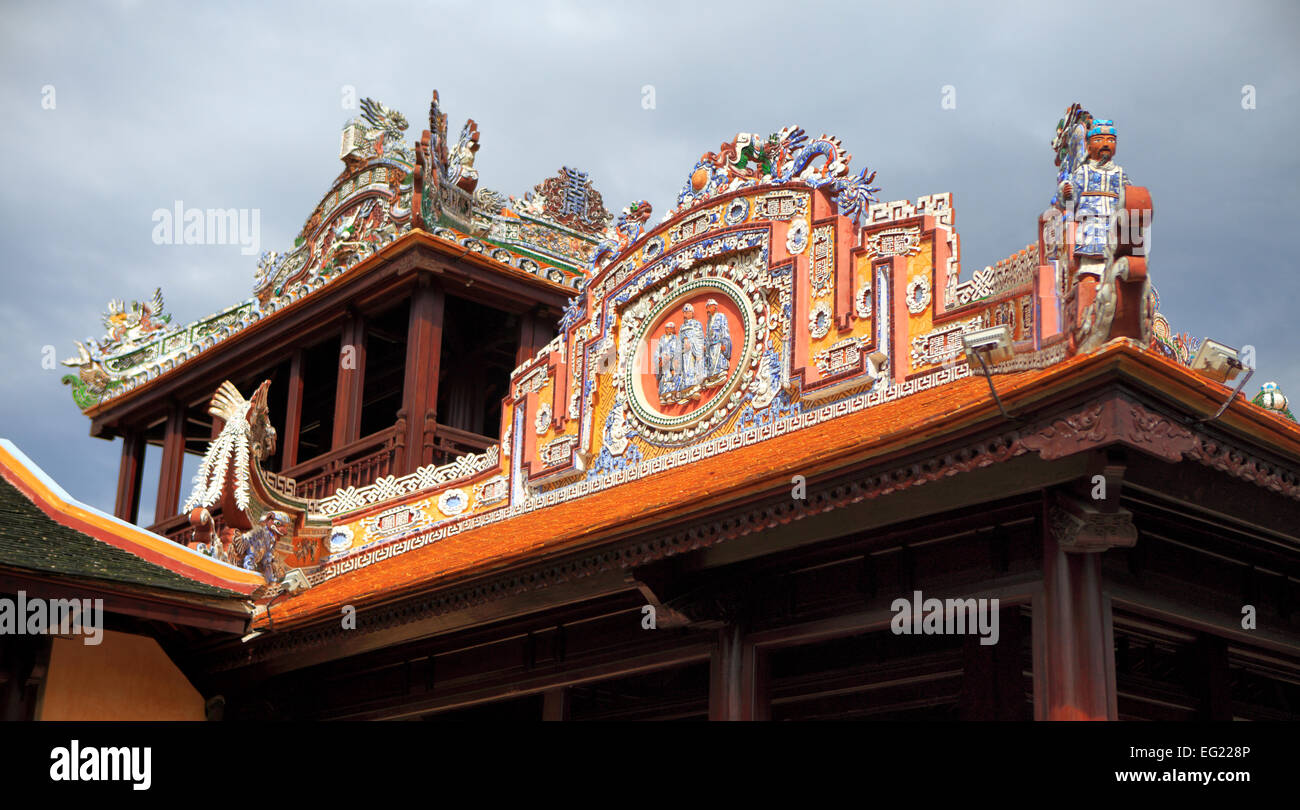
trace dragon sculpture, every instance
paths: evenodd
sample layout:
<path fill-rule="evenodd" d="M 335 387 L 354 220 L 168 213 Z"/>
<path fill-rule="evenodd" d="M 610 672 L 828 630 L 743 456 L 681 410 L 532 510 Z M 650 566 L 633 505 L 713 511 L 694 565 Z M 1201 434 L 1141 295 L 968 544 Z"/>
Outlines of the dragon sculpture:
<path fill-rule="evenodd" d="M 105 336 L 101 339 L 99 347 L 104 354 L 112 354 L 166 328 L 172 317 L 163 312 L 164 305 L 160 287 L 156 288 L 151 299 L 147 302 L 133 301 L 129 310 L 121 299 L 113 300 L 108 303 L 108 311 L 101 316 L 106 330 Z"/>
<path fill-rule="evenodd" d="M 270 422 L 267 401 L 270 382 L 265 380 L 247 401 L 229 380 L 221 385 L 212 400 L 208 413 L 225 422 L 219 435 L 212 440 L 195 477 L 192 493 L 184 504 L 193 530 L 190 546 L 207 555 L 262 573 L 269 584 L 281 580 L 288 567 L 314 566 L 321 561 L 330 524 L 328 517 L 315 513 L 312 502 L 293 496 L 293 481 L 265 472 L 260 464 L 276 452 L 276 433 Z M 219 511 L 224 527 L 219 529 L 212 511 Z"/>
<path fill-rule="evenodd" d="M 379 102 L 367 97 L 360 101 L 362 116 L 369 127 L 364 138 L 373 144 L 377 155 L 383 155 L 386 144 L 395 141 L 400 145 L 403 140 L 403 134 L 409 125 L 404 116 L 399 112 Z"/>
<path fill-rule="evenodd" d="M 478 181 L 478 170 L 474 167 L 475 156 L 480 147 L 480 135 L 476 122 L 470 118 L 462 129 L 458 142 L 452 150 L 446 167 L 447 181 L 471 194 L 475 191 Z"/>
<path fill-rule="evenodd" d="M 618 218 L 606 232 L 604 239 L 597 244 L 592 261 L 593 267 L 601 267 L 631 245 L 645 233 L 645 226 L 650 218 L 652 211 L 652 205 L 647 200 L 639 200 L 631 203 L 622 210 Z"/>
<path fill-rule="evenodd" d="M 102 339 L 76 342 L 77 356 L 63 360 L 62 365 L 78 369 L 78 375 L 64 375 L 62 382 L 73 387 L 74 400 L 82 409 L 95 405 L 107 391 L 121 383 L 111 376 L 103 364 L 105 360 L 130 354 L 167 329 L 171 321 L 171 315 L 165 313 L 161 288 L 156 288 L 151 299 L 145 302 L 132 301 L 129 308 L 122 299 L 110 300 L 101 318 L 106 332 Z"/>
<path fill-rule="evenodd" d="M 738 133 L 732 141 L 722 144 L 717 152 L 706 153 L 700 158 L 678 198 L 677 213 L 706 199 L 728 192 L 765 183 L 778 184 L 800 182 L 815 188 L 827 188 L 840 214 L 860 223 L 870 206 L 877 201 L 878 188 L 871 186 L 876 174 L 865 169 L 857 175 L 849 175 L 848 168 L 852 157 L 837 138 L 826 134 L 811 139 L 802 128 L 791 126 L 765 138 L 753 133 Z"/>

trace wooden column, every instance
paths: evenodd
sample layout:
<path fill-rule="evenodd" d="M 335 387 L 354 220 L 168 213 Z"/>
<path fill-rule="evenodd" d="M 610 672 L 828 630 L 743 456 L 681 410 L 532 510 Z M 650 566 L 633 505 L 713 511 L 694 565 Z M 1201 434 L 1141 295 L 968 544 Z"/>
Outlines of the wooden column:
<path fill-rule="evenodd" d="M 532 311 L 520 315 L 518 335 L 518 346 L 516 354 L 515 366 L 517 367 L 532 358 L 536 351 L 534 344 L 534 325 L 536 319 Z"/>
<path fill-rule="evenodd" d="M 1112 720 L 1117 718 L 1114 681 L 1113 630 L 1109 608 L 1101 586 L 1100 551 L 1077 552 L 1066 551 L 1045 509 L 1044 576 L 1043 602 L 1045 619 L 1041 641 L 1045 648 L 1038 658 L 1047 668 L 1042 683 L 1045 690 L 1044 713 L 1047 720 Z"/>
<path fill-rule="evenodd" d="M 563 721 L 569 719 L 569 689 L 564 686 L 544 691 L 543 714 L 542 721 Z"/>
<path fill-rule="evenodd" d="M 412 295 L 408 329 L 402 413 L 406 423 L 406 468 L 402 473 L 409 473 L 432 461 L 434 434 L 436 428 L 440 354 L 444 319 L 445 297 L 443 291 L 427 276 L 423 276 Z"/>
<path fill-rule="evenodd" d="M 332 443 L 331 447 L 336 450 L 360 438 L 361 405 L 363 396 L 366 348 L 364 319 L 359 313 L 351 312 L 345 322 L 340 341 L 339 361 L 340 365 L 336 390 Z"/>
<path fill-rule="evenodd" d="M 142 432 L 131 429 L 123 435 L 123 445 L 114 515 L 130 523 L 137 522 L 141 491 L 143 467 L 146 443 Z"/>
<path fill-rule="evenodd" d="M 176 515 L 180 504 L 185 446 L 185 408 L 181 403 L 173 402 L 169 406 L 164 435 L 164 439 L 154 523 L 160 523 Z"/>
<path fill-rule="evenodd" d="M 281 440 L 281 471 L 286 470 L 298 463 L 298 446 L 301 427 L 302 405 L 304 386 L 304 368 L 305 354 L 302 349 L 296 349 L 292 356 L 287 391 L 287 400 L 285 420 L 285 433 Z"/>
<path fill-rule="evenodd" d="M 0 722 L 35 720 L 41 684 L 47 676 L 53 641 L 52 636 L 44 635 L 30 636 L 9 635 L 0 637 Z"/>
<path fill-rule="evenodd" d="M 718 642 L 711 660 L 709 720 L 746 720 L 767 719 L 769 715 L 765 658 L 747 638 L 742 624 L 732 623 L 718 631 Z"/>

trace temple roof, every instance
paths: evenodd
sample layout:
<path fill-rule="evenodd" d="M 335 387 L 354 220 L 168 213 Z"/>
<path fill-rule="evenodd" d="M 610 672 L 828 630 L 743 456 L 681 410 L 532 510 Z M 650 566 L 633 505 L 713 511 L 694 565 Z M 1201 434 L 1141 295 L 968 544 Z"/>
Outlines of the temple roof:
<path fill-rule="evenodd" d="M 277 603 L 274 624 L 283 629 L 337 616 L 341 605 L 363 606 L 416 591 L 443 588 L 638 533 L 766 491 L 789 490 L 794 474 L 811 480 L 841 470 L 878 464 L 959 438 L 981 424 L 997 423 L 999 414 L 984 377 L 971 376 L 751 445 L 731 454 L 719 455 L 491 524 L 464 531 L 403 553 L 373 554 L 374 561 L 327 580 L 295 598 Z M 1045 368 L 997 376 L 995 385 L 1004 406 L 1017 413 L 1071 389 L 1089 388 L 1116 379 L 1145 388 L 1189 414 L 1213 414 L 1230 389 L 1190 371 L 1185 365 L 1123 338 L 1091 352 Z M 1300 424 L 1256 406 L 1238 394 L 1221 420 L 1300 463 Z M 930 478 L 909 470 L 894 481 L 889 474 L 878 477 L 875 489 L 865 489 L 856 499 L 873 498 L 960 472 L 955 465 Z M 1028 449 L 995 450 L 966 468 L 1004 462 Z M 1030 433 L 1041 426 L 1003 422 L 1002 426 Z M 793 508 L 774 523 L 800 519 L 802 510 Z M 721 534 L 697 541 L 698 547 L 727 538 Z M 733 534 L 749 534 L 765 525 L 739 527 Z M 1300 487 L 1293 485 L 1292 497 L 1300 498 Z"/>
<path fill-rule="evenodd" d="M 549 293 L 571 293 L 555 338 L 513 371 L 502 405 L 497 444 L 449 463 L 404 470 L 286 508 L 300 527 L 291 566 L 304 567 L 276 608 L 277 622 L 310 623 L 343 606 L 447 587 L 789 487 L 792 476 L 811 476 L 888 462 L 976 431 L 1003 431 L 1000 443 L 975 450 L 977 467 L 1038 449 L 1007 413 L 1114 383 L 1145 391 L 1183 416 L 1163 429 L 1176 438 L 1165 458 L 1220 464 L 1195 420 L 1214 421 L 1292 463 L 1300 459 L 1300 433 L 1275 385 L 1252 404 L 1239 393 L 1253 371 L 1253 353 L 1175 333 L 1158 308 L 1159 298 L 1148 272 L 1152 195 L 1111 168 L 1113 188 L 1074 206 L 1065 187 L 1087 157 L 1083 139 L 1092 116 L 1074 104 L 1052 140 L 1058 171 L 1045 174 L 1046 211 L 1025 213 L 1027 247 L 964 276 L 951 193 L 881 202 L 869 170 L 850 171 L 851 156 L 837 138 L 791 126 L 765 137 L 742 132 L 696 161 L 673 208 L 654 226 L 648 201 L 634 201 L 613 218 L 583 172 L 566 167 L 521 200 L 477 188 L 479 133 L 472 119 L 451 147 L 435 92 L 428 129 L 412 149 L 400 140 L 405 118 L 375 102 L 344 130 L 344 171 L 309 219 L 292 252 L 263 257 L 254 298 L 174 340 L 158 293 L 149 303 L 111 304 L 104 356 L 80 346 L 79 377 L 69 379 L 84 410 L 97 418 L 113 400 L 153 386 L 205 351 L 213 369 L 285 319 L 309 297 L 336 303 L 384 265 L 395 273 L 429 257 L 401 255 L 420 245 Z M 245 526 L 283 507 L 272 490 L 295 486 L 263 473 L 257 456 L 232 467 L 240 481 L 265 481 L 270 502 L 252 504 Z M 1270 488 L 1300 498 L 1291 471 L 1264 475 Z M 929 480 L 912 470 L 857 500 Z M 248 412 L 249 429 L 267 431 L 270 417 L 255 408 Z"/>

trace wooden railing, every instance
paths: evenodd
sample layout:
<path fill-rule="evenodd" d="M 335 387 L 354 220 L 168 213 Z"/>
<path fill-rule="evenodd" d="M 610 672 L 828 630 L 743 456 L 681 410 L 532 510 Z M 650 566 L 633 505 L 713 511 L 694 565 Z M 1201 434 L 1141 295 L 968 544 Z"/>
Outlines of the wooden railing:
<path fill-rule="evenodd" d="M 386 475 L 402 476 L 406 474 L 404 445 L 406 428 L 404 420 L 399 420 L 394 426 L 367 436 L 341 448 L 308 460 L 278 474 L 264 471 L 264 478 L 271 487 L 284 494 L 306 499 L 323 499 L 348 486 L 363 487 Z M 449 463 L 464 455 L 482 453 L 496 441 L 482 435 L 438 424 L 433 435 L 433 464 L 440 465 Z M 184 544 L 190 542 L 191 532 L 187 514 L 180 514 L 149 527 L 150 531 Z M 219 509 L 212 509 L 218 531 L 224 526 Z"/>
<path fill-rule="evenodd" d="M 337 489 L 349 486 L 365 486 L 382 476 L 402 473 L 399 446 L 404 436 L 404 425 L 399 424 L 378 432 L 338 449 L 309 460 L 284 471 L 281 476 L 296 480 L 295 490 L 298 498 L 321 499 L 334 493 Z"/>
<path fill-rule="evenodd" d="M 449 463 L 462 455 L 482 453 L 496 441 L 475 433 L 438 424 L 435 431 L 433 451 L 433 464 L 438 465 Z"/>
<path fill-rule="evenodd" d="M 191 539 L 192 531 L 188 518 L 188 513 L 183 513 L 148 527 L 147 530 L 183 545 L 188 545 Z M 209 510 L 215 525 L 214 536 L 219 536 L 220 531 L 226 526 L 222 516 L 221 509 L 217 507 Z"/>

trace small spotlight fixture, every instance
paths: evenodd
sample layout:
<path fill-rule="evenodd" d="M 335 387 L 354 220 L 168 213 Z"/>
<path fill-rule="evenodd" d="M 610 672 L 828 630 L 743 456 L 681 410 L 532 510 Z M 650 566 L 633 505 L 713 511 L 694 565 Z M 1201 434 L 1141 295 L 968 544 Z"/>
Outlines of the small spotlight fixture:
<path fill-rule="evenodd" d="M 1238 350 L 1213 340 L 1207 338 L 1201 344 L 1191 364 L 1191 368 L 1209 379 L 1225 384 L 1236 377 L 1245 366 L 1240 362 Z"/>
<path fill-rule="evenodd" d="M 989 368 L 989 363 L 998 363 L 1011 359 L 1014 354 L 1011 331 L 1009 325 L 1003 324 L 963 334 L 962 339 L 967 361 L 973 367 L 977 365 L 985 377 L 994 400 L 1003 416 L 1008 420 L 1013 419 L 1003 405 L 996 391 Z"/>
<path fill-rule="evenodd" d="M 296 568 L 289 571 L 284 577 L 282 581 L 282 593 L 295 594 L 301 591 L 305 591 L 311 587 L 310 581 L 304 572 L 300 568 Z"/>
<path fill-rule="evenodd" d="M 872 377 L 880 377 L 888 365 L 888 355 L 880 350 L 869 354 L 867 358 L 869 365 L 869 369 Z"/>
<path fill-rule="evenodd" d="M 1014 353 L 1010 326 L 1006 324 L 978 330 L 964 334 L 962 339 L 968 362 L 974 365 L 978 364 L 975 358 L 982 360 L 987 355 L 987 362 L 996 364 L 1011 359 Z M 978 362 L 981 367 L 987 372 L 987 367 L 984 362 Z"/>
<path fill-rule="evenodd" d="M 1202 343 L 1191 363 L 1191 369 L 1214 381 L 1225 384 L 1237 377 L 1243 369 L 1247 373 L 1239 379 L 1234 389 L 1213 416 L 1197 420 L 1202 423 L 1216 421 L 1241 391 L 1254 372 L 1254 367 L 1245 365 L 1242 361 L 1237 349 L 1207 338 Z"/>

